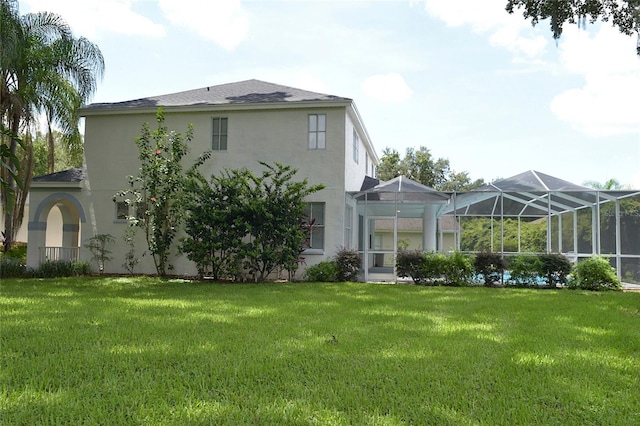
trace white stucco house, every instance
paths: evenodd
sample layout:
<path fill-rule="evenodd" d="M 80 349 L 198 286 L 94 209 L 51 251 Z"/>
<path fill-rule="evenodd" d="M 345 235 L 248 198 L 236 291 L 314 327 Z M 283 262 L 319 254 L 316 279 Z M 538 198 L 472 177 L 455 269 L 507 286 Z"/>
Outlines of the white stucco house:
<path fill-rule="evenodd" d="M 82 108 L 81 114 L 85 119 L 85 151 L 86 167 L 41 177 L 35 180 L 31 192 L 28 247 L 28 265 L 35 266 L 46 259 L 77 257 L 84 259 L 91 258 L 82 245 L 95 234 L 110 234 L 115 237 L 114 259 L 106 265 L 106 273 L 124 273 L 122 258 L 127 249 L 121 237 L 127 226 L 122 205 L 113 202 L 114 193 L 127 187 L 127 176 L 137 174 L 139 166 L 137 147 L 134 142 L 146 121 L 154 130 L 157 107 L 163 107 L 167 128 L 184 134 L 189 124 L 193 124 L 194 134 L 187 165 L 204 151 L 212 150 L 213 156 L 200 170 L 207 176 L 228 169 L 245 168 L 260 170 L 259 160 L 268 163 L 278 162 L 298 168 L 297 179 L 307 178 L 311 184 L 322 183 L 325 189 L 308 197 L 317 228 L 322 234 L 304 255 L 308 265 L 330 258 L 340 246 L 354 247 L 355 241 L 352 230 L 356 228 L 355 201 L 346 196 L 347 192 L 360 190 L 366 176 L 373 177 L 378 158 L 361 117 L 352 99 L 312 92 L 256 80 L 249 80 L 170 94 L 114 103 L 95 103 Z M 47 217 L 54 206 L 59 209 L 63 218 L 61 246 L 54 249 L 47 239 Z M 172 259 L 175 274 L 193 275 L 195 271 L 195 265 L 183 255 Z M 155 273 L 150 256 L 146 256 L 136 269 L 141 273 Z M 145 244 L 141 239 L 137 245 L 139 251 L 144 250 Z"/>
<path fill-rule="evenodd" d="M 466 221 L 485 216 L 492 224 L 491 250 L 504 252 L 504 228 L 499 224 L 508 219 L 518 221 L 547 220 L 546 252 L 563 253 L 578 261 L 594 254 L 607 255 L 620 277 L 640 281 L 640 221 L 636 209 L 640 202 L 640 190 L 600 191 L 573 184 L 536 171 L 529 171 L 466 193 L 440 192 L 401 176 L 383 183 L 374 177 L 379 159 L 363 121 L 352 99 L 307 91 L 257 80 L 248 80 L 171 94 L 113 103 L 99 103 L 86 106 L 80 111 L 85 120 L 85 167 L 34 178 L 31 189 L 28 215 L 28 266 L 35 267 L 46 260 L 67 259 L 91 260 L 91 255 L 83 245 L 96 234 L 109 234 L 114 237 L 113 260 L 104 265 L 106 273 L 125 273 L 124 260 L 128 247 L 122 237 L 128 226 L 126 204 L 114 202 L 114 195 L 127 187 L 127 177 L 137 175 L 140 166 L 135 142 L 145 121 L 154 129 L 157 109 L 163 107 L 167 129 L 183 133 L 193 124 L 193 137 L 187 167 L 203 152 L 210 150 L 214 153 L 201 170 L 206 177 L 228 169 L 247 168 L 261 172 L 260 161 L 270 163 L 278 162 L 298 169 L 297 177 L 326 187 L 306 199 L 315 224 L 311 248 L 303 254 L 307 266 L 331 259 L 340 247 L 357 248 L 362 258 L 362 279 L 366 281 L 396 281 L 395 259 L 399 249 L 448 252 L 461 249 Z M 196 266 L 184 256 L 178 255 L 170 260 L 176 275 L 196 275 Z M 155 270 L 151 256 L 144 256 L 134 272 L 152 274 Z M 140 232 L 135 249 L 140 255 L 147 247 Z M 520 228 L 518 224 L 518 253 L 520 249 Z"/>

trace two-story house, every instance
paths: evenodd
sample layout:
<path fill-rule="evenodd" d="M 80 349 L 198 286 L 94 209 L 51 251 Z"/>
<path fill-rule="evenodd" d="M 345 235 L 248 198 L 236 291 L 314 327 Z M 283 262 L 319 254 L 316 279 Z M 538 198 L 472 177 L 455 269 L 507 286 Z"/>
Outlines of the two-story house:
<path fill-rule="evenodd" d="M 167 128 L 184 134 L 189 124 L 193 124 L 193 136 L 187 166 L 204 151 L 213 150 L 212 158 L 200 169 L 206 177 L 226 169 L 248 168 L 254 170 L 263 170 L 258 161 L 269 163 L 277 162 L 298 168 L 297 179 L 307 178 L 311 184 L 322 183 L 326 188 L 308 197 L 311 215 L 315 218 L 315 235 L 311 248 L 305 254 L 306 264 L 310 265 L 330 258 L 340 246 L 355 247 L 356 242 L 352 230 L 356 229 L 355 201 L 346 194 L 360 189 L 366 176 L 373 177 L 378 158 L 361 117 L 352 99 L 307 91 L 257 80 L 239 82 L 115 103 L 95 103 L 82 108 L 81 114 L 85 119 L 85 147 L 86 169 L 64 172 L 35 181 L 31 193 L 31 213 L 29 223 L 28 264 L 34 267 L 45 258 L 91 258 L 84 245 L 88 239 L 97 234 L 114 235 L 113 260 L 106 264 L 106 273 L 123 273 L 123 254 L 128 250 L 122 236 L 127 227 L 127 206 L 113 201 L 114 194 L 127 187 L 127 176 L 137 175 L 140 166 L 135 142 L 145 121 L 154 129 L 157 109 L 163 107 Z M 61 245 L 56 254 L 47 248 L 47 217 L 53 208 L 59 209 L 63 219 Z M 175 274 L 195 274 L 195 265 L 183 255 L 172 259 Z M 150 256 L 146 256 L 135 270 L 141 273 L 155 273 Z M 141 238 L 136 244 L 140 253 L 146 246 Z"/>

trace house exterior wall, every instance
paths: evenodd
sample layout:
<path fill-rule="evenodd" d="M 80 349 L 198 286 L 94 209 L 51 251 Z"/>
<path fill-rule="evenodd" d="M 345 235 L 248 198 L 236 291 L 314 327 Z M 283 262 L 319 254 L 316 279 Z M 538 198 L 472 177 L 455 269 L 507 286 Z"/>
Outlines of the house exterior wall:
<path fill-rule="evenodd" d="M 177 112 L 165 109 L 165 124 L 168 129 L 185 134 L 189 123 L 193 123 L 193 138 L 188 158 L 183 163 L 188 168 L 196 157 L 212 147 L 213 117 L 228 118 L 228 143 L 226 151 L 213 151 L 211 159 L 200 169 L 207 177 L 226 168 L 233 169 L 245 167 L 255 171 L 262 171 L 259 160 L 270 164 L 277 162 L 298 168 L 297 179 L 307 178 L 310 184 L 324 183 L 325 189 L 308 197 L 309 202 L 325 202 L 325 248 L 322 252 L 304 254 L 306 265 L 312 265 L 331 257 L 338 248 L 344 245 L 345 213 L 345 191 L 359 188 L 365 176 L 365 164 L 354 164 L 351 153 L 353 125 L 347 106 L 327 107 L 312 105 L 303 108 L 225 109 L 212 108 L 206 111 Z M 129 249 L 121 239 L 128 225 L 123 221 L 115 220 L 114 194 L 127 187 L 127 176 L 137 174 L 139 166 L 138 151 L 134 141 L 139 136 L 143 122 L 149 122 L 151 130 L 157 129 L 154 112 L 136 113 L 128 111 L 122 113 L 88 114 L 85 121 L 85 152 L 87 168 L 87 199 L 95 218 L 96 233 L 114 235 L 117 247 L 113 250 L 114 259 L 106 265 L 106 272 L 123 273 L 124 254 Z M 327 114 L 326 149 L 312 150 L 308 148 L 308 114 Z M 195 274 L 195 265 L 184 256 L 178 256 L 172 262 L 175 274 L 186 275 Z M 136 268 L 136 272 L 155 273 L 151 257 L 147 255 Z M 138 257 L 147 246 L 139 231 L 135 249 Z M 362 135 L 360 143 L 363 162 L 365 149 Z M 367 154 L 371 162 L 374 155 Z"/>

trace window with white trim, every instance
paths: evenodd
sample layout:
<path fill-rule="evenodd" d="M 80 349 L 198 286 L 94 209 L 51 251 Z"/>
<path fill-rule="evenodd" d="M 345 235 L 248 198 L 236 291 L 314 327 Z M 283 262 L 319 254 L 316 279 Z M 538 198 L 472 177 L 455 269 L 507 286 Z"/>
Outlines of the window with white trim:
<path fill-rule="evenodd" d="M 212 141 L 212 150 L 217 151 L 227 151 L 228 123 L 228 119 L 223 117 L 217 117 L 213 118 Z"/>
<path fill-rule="evenodd" d="M 369 152 L 365 151 L 365 175 L 369 175 L 369 158 L 368 153 Z"/>
<path fill-rule="evenodd" d="M 311 230 L 309 236 L 309 240 L 307 245 L 309 250 L 324 250 L 325 246 L 325 203 L 319 202 L 310 202 L 305 205 L 305 209 L 304 211 L 306 224 L 310 226 Z"/>
<path fill-rule="evenodd" d="M 355 128 L 353 130 L 353 159 L 356 164 L 359 163 L 359 138 Z"/>
<path fill-rule="evenodd" d="M 316 150 L 325 149 L 326 145 L 326 114 L 309 114 L 308 119 L 309 132 L 308 135 L 308 149 L 312 150 Z"/>
<path fill-rule="evenodd" d="M 344 243 L 346 248 L 352 248 L 352 237 L 353 215 L 353 207 L 348 205 L 347 204 L 345 211 L 345 239 Z"/>

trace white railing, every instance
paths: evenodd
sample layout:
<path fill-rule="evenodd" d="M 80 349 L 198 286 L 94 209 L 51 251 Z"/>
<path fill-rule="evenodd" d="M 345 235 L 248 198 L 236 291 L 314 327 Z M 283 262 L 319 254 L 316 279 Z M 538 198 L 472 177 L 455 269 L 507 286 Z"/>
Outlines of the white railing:
<path fill-rule="evenodd" d="M 40 263 L 43 263 L 47 261 L 55 261 L 59 260 L 68 261 L 77 261 L 79 258 L 79 247 L 39 247 L 39 255 Z"/>

